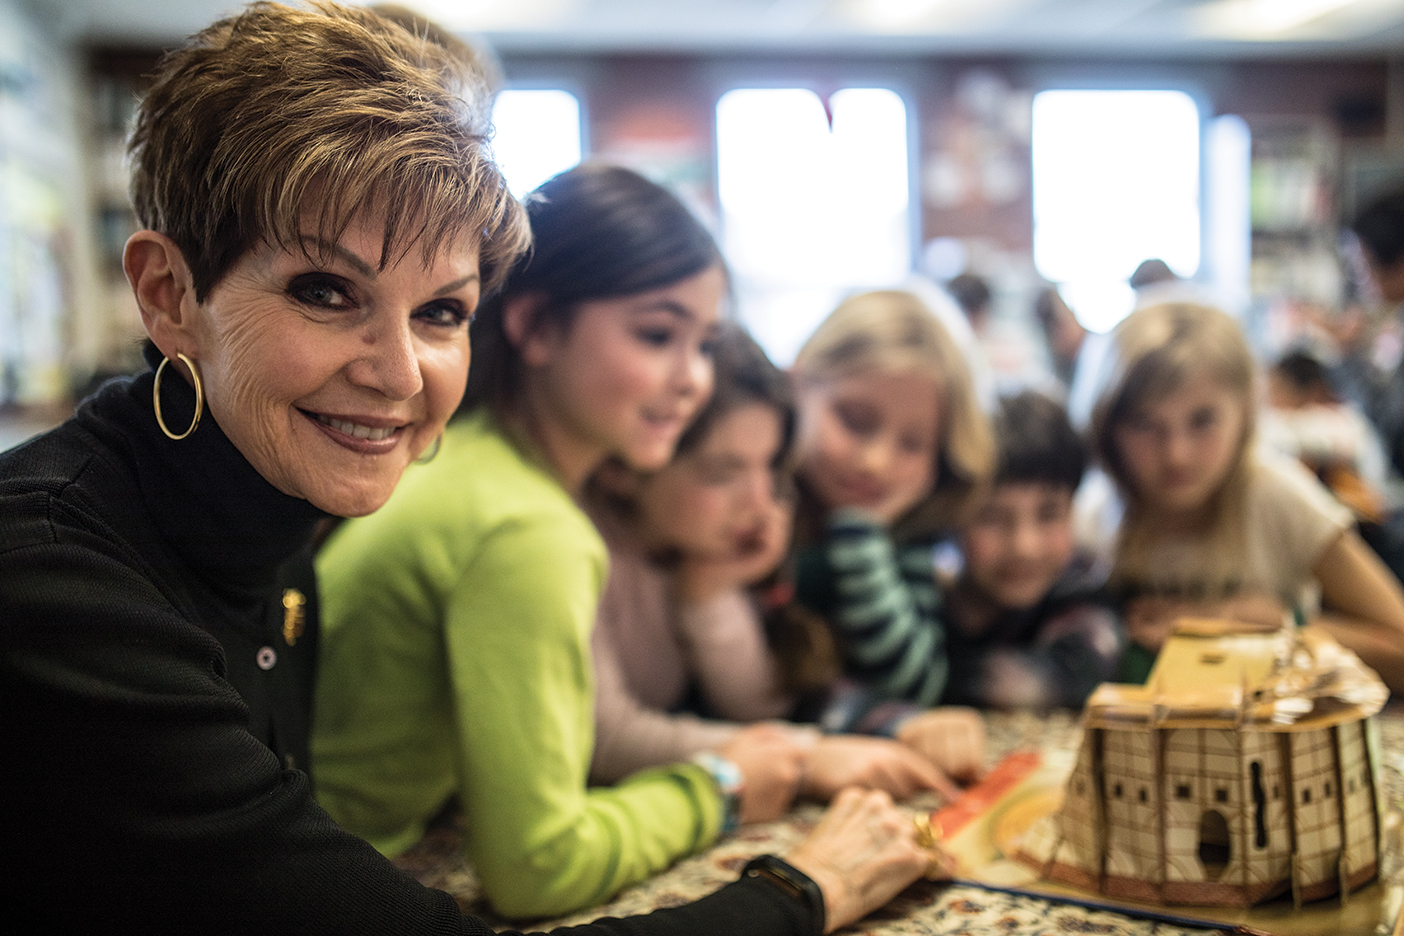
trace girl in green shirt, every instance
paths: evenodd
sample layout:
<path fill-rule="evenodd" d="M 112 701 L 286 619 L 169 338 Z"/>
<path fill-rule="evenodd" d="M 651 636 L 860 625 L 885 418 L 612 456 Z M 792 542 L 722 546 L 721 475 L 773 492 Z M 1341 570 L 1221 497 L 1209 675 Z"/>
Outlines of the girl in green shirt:
<path fill-rule="evenodd" d="M 414 843 L 447 800 L 456 794 L 467 819 L 465 849 L 494 908 L 510 917 L 555 916 L 594 904 L 707 845 L 731 822 L 772 819 L 787 809 L 798 786 L 803 752 L 791 736 L 765 725 L 747 729 L 705 761 L 646 770 L 608 788 L 586 788 L 593 743 L 593 679 L 589 638 L 607 569 L 605 546 L 575 501 L 589 475 L 610 457 L 642 469 L 661 467 L 712 389 L 710 344 L 718 327 L 727 278 L 713 240 L 672 195 L 626 169 L 582 166 L 545 184 L 528 200 L 535 250 L 481 308 L 472 329 L 474 357 L 464 417 L 449 427 L 433 462 L 413 467 L 384 509 L 340 527 L 320 555 L 324 628 L 312 750 L 318 798 L 336 819 L 392 856 Z M 882 801 L 867 807 L 886 815 L 880 858 L 855 824 L 856 848 L 820 841 L 792 857 L 821 887 L 829 916 L 863 913 L 905 884 L 916 848 Z"/>

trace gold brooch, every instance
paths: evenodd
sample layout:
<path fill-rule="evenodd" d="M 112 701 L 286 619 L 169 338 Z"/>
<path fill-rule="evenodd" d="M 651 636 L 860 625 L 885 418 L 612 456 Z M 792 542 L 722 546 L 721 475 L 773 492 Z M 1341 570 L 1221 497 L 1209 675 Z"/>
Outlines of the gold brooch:
<path fill-rule="evenodd" d="M 284 617 L 282 633 L 286 643 L 290 646 L 294 645 L 305 629 L 305 612 L 306 598 L 298 589 L 290 588 L 284 591 L 282 601 L 284 612 Z"/>

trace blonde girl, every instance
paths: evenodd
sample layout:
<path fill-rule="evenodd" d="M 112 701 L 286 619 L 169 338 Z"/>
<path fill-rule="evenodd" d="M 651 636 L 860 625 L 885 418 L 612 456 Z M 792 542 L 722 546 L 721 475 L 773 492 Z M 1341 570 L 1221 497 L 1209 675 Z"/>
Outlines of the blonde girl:
<path fill-rule="evenodd" d="M 1237 323 L 1223 312 L 1204 306 L 1178 303 L 1151 306 L 1133 313 L 1116 328 L 1104 386 L 1092 413 L 1093 448 L 1122 495 L 1124 507 L 1111 574 L 1113 585 L 1126 597 L 1125 618 L 1133 646 L 1123 668 L 1127 678 L 1142 678 L 1177 617 L 1187 614 L 1223 617 L 1278 627 L 1288 612 L 1307 616 L 1377 669 L 1392 688 L 1404 687 L 1404 597 L 1399 584 L 1353 531 L 1351 514 L 1297 464 L 1278 459 L 1254 448 L 1255 370 L 1250 350 Z"/>
<path fill-rule="evenodd" d="M 798 411 L 797 476 L 801 494 L 798 516 L 797 596 L 801 603 L 826 618 L 834 630 L 849 673 L 865 691 L 850 697 L 858 701 L 830 717 L 829 727 L 886 732 L 913 743 L 947 768 L 960 762 L 960 751 L 978 748 L 979 718 L 964 710 L 949 713 L 955 721 L 943 731 L 938 719 L 915 719 L 900 726 L 883 720 L 881 702 L 902 701 L 925 707 L 940 702 L 950 673 L 930 555 L 933 538 L 952 529 L 988 481 L 994 463 L 989 421 L 978 405 L 968 367 L 947 330 L 917 296 L 903 291 L 875 291 L 851 297 L 836 309 L 801 348 L 793 369 Z M 903 736 L 920 728 L 929 735 L 926 743 Z"/>

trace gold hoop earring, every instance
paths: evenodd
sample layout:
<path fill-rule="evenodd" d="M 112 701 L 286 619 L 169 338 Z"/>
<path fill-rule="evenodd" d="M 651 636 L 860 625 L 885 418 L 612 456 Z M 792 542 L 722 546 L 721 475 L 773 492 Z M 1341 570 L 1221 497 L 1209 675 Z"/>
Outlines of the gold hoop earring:
<path fill-rule="evenodd" d="M 178 351 L 176 357 L 186 365 L 192 376 L 195 394 L 195 410 L 191 423 L 185 432 L 179 435 L 172 433 L 163 420 L 160 397 L 160 387 L 164 369 L 170 362 L 170 358 L 164 358 L 156 370 L 153 387 L 153 402 L 155 417 L 159 427 L 168 438 L 174 441 L 183 440 L 196 430 L 199 424 L 203 409 L 203 390 L 201 378 L 196 363 Z"/>
<path fill-rule="evenodd" d="M 441 447 L 443 435 L 441 433 L 433 442 L 426 453 L 414 460 L 418 464 L 427 464 L 432 461 L 439 453 Z"/>

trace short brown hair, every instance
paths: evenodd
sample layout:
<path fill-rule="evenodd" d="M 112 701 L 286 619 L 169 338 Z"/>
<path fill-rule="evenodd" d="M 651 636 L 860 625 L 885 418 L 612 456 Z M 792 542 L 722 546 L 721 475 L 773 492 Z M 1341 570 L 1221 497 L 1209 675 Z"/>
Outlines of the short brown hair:
<path fill-rule="evenodd" d="M 140 224 L 172 239 L 191 269 L 197 300 L 202 301 L 236 261 L 261 240 L 306 252 L 317 248 L 303 241 L 303 212 L 314 210 L 316 240 L 333 245 L 357 215 L 371 210 L 384 218 L 381 267 L 418 242 L 426 261 L 450 239 L 466 236 L 477 242 L 484 290 L 494 287 L 530 240 L 524 215 L 492 161 L 488 145 L 488 103 L 480 74 L 448 48 L 368 10 L 315 1 L 304 9 L 260 1 L 202 31 L 164 59 L 139 109 L 129 147 L 132 163 L 131 196 Z"/>

